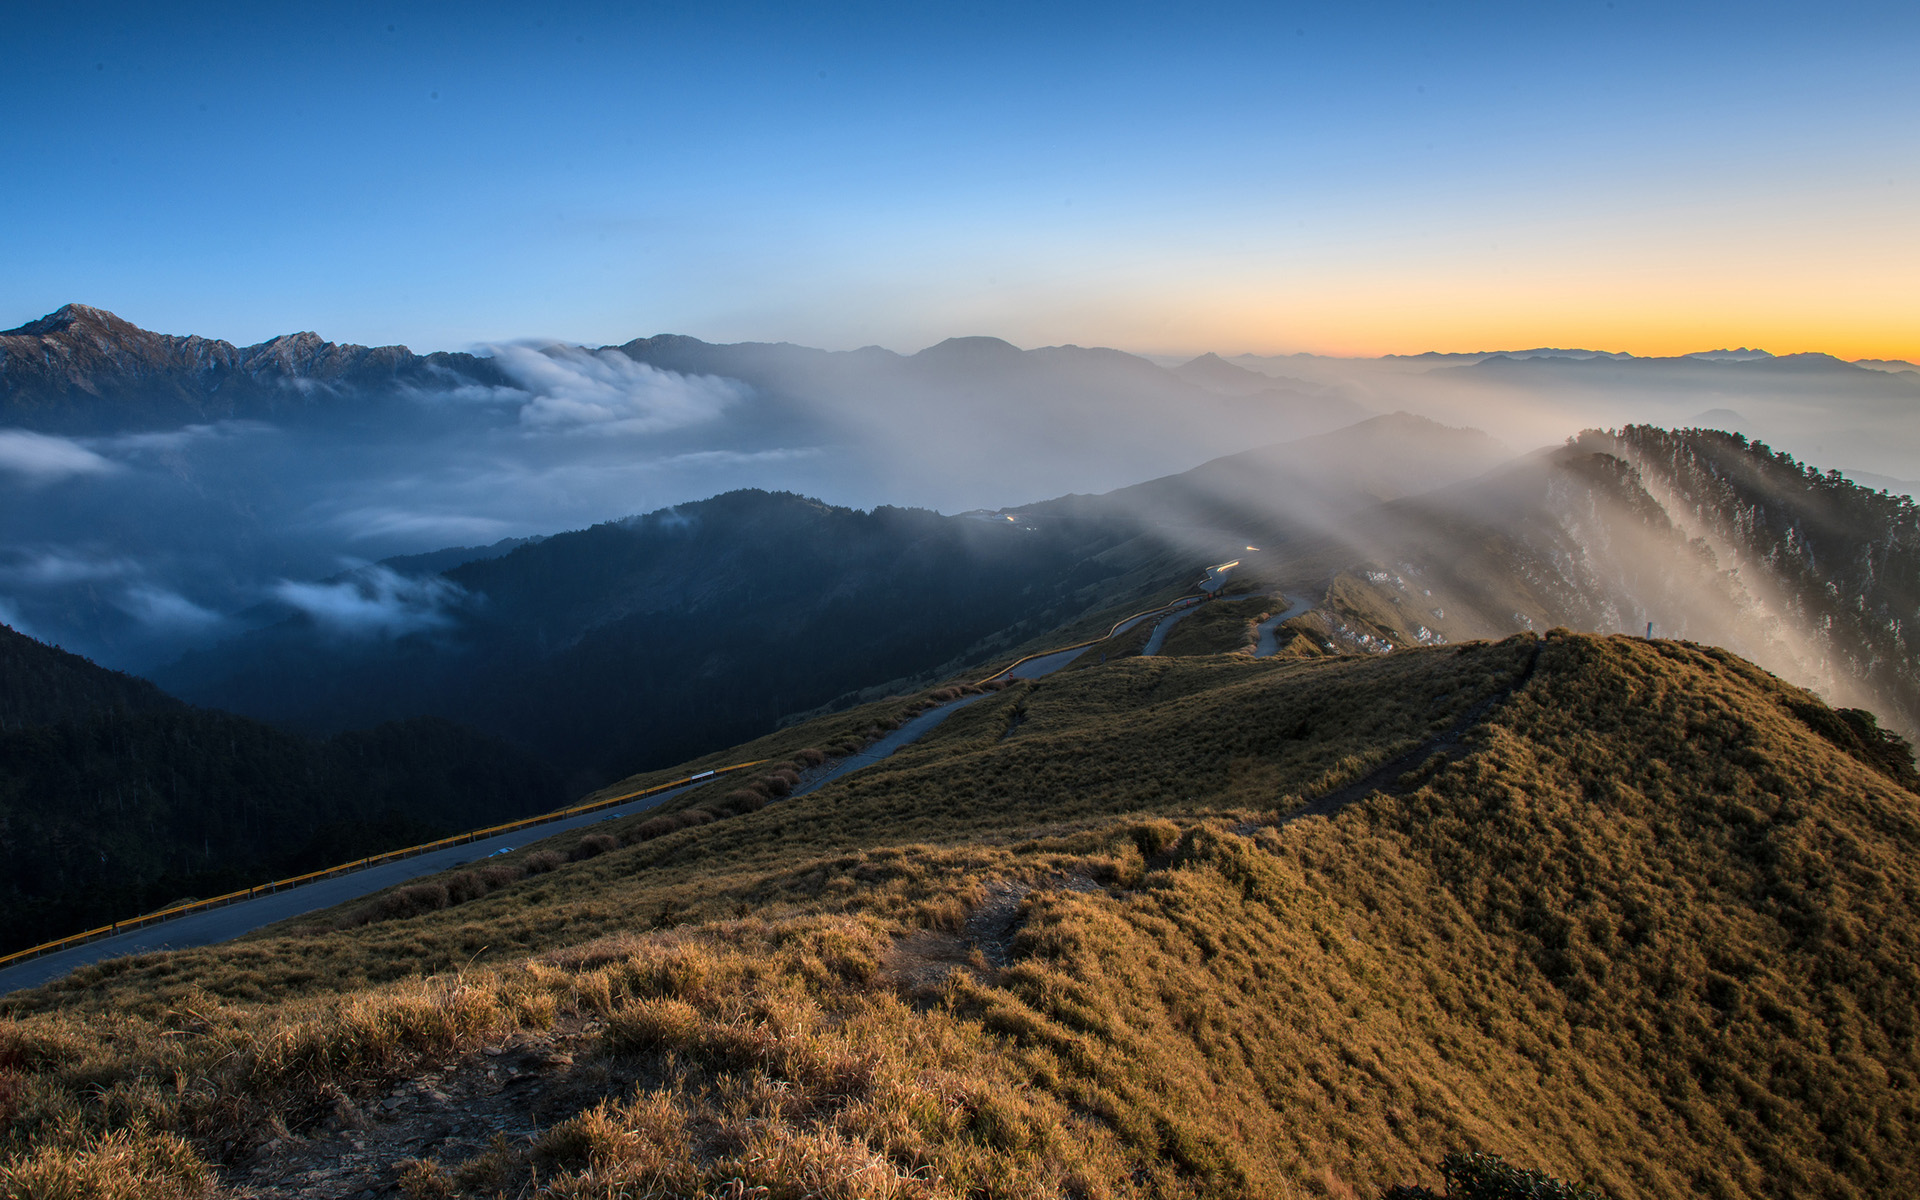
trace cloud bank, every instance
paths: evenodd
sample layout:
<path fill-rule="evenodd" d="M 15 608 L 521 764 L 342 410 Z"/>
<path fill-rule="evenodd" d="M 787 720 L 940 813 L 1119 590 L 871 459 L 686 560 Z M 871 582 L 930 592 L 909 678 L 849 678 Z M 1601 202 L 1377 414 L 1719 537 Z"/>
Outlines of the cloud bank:
<path fill-rule="evenodd" d="M 104 474 L 116 470 L 115 463 L 68 439 L 16 429 L 0 430 L 0 473 L 11 474 L 29 484 L 45 484 L 75 476 Z"/>
<path fill-rule="evenodd" d="M 347 637 L 393 637 L 449 627 L 453 621 L 451 610 L 466 599 L 466 591 L 441 577 L 411 578 L 376 564 L 360 568 L 345 580 L 317 583 L 282 580 L 271 590 L 276 598 L 301 612 L 330 632 Z"/>
<path fill-rule="evenodd" d="M 491 348 L 497 365 L 533 396 L 519 411 L 522 426 L 538 431 L 649 435 L 711 422 L 748 394 L 746 386 L 734 380 L 708 375 L 685 375 L 637 362 L 617 349 L 594 351 L 563 345 L 504 345 Z"/>

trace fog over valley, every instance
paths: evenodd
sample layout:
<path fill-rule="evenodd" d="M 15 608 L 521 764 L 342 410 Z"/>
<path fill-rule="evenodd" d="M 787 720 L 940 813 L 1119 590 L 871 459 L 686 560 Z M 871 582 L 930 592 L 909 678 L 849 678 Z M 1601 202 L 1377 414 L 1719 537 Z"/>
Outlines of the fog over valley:
<path fill-rule="evenodd" d="M 1481 432 L 1506 455 L 1557 444 L 1581 430 L 1637 423 L 1733 429 L 1879 487 L 1920 476 L 1920 451 L 1909 415 L 1920 394 L 1920 373 L 1903 363 L 1850 364 L 1816 354 L 1777 358 L 1750 351 L 1661 360 L 1554 350 L 1353 360 L 1308 356 L 1150 359 L 1113 350 L 1052 347 L 1024 351 L 996 338 L 956 337 L 911 355 L 657 336 L 608 347 L 513 342 L 450 355 L 336 345 L 306 333 L 251 347 L 146 331 L 99 310 L 72 306 L 0 337 L 0 489 L 0 620 L 114 666 L 153 670 L 184 652 L 299 613 L 338 636 L 388 638 L 443 630 L 472 598 L 438 571 L 538 537 L 649 512 L 744 487 L 795 493 L 854 508 L 1014 509 L 1059 495 L 1112 492 L 1219 457 L 1322 434 L 1378 413 L 1410 412 Z M 1341 483 L 1322 473 L 1319 487 L 1289 486 L 1283 506 L 1293 526 L 1337 533 L 1353 506 L 1321 501 Z M 1243 511 L 1282 504 L 1246 481 L 1216 485 Z M 1195 521 L 1170 509 L 1140 516 L 1170 540 Z M 1422 490 L 1405 475 L 1373 489 L 1374 501 Z M 1495 465 L 1476 447 L 1470 475 Z"/>

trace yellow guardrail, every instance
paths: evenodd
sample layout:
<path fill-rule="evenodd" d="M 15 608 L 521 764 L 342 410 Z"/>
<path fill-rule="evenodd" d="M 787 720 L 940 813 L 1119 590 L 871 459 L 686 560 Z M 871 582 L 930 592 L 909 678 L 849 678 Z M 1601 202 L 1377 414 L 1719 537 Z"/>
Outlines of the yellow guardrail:
<path fill-rule="evenodd" d="M 1057 654 L 1098 644 L 1115 636 L 1122 626 L 1136 620 L 1168 612 L 1206 599 L 1202 596 L 1185 596 L 1165 605 L 1126 616 L 1115 622 L 1107 634 L 1070 645 L 1048 649 L 1024 656 L 998 671 L 978 681 L 975 686 L 981 686 L 1000 678 L 1027 662 Z"/>
<path fill-rule="evenodd" d="M 308 882 L 364 869 L 380 864 L 552 822 L 710 779 L 734 771 L 760 765 L 770 760 L 762 759 L 728 765 L 621 795 L 592 800 L 563 809 L 463 833 L 202 900 L 198 900 L 104 926 L 1 956 L 0 967 L 171 919 L 273 893 Z"/>
<path fill-rule="evenodd" d="M 163 921 L 273 893 L 297 885 L 444 848 L 563 819 L 768 762 L 764 759 L 732 764 L 618 796 L 595 800 L 541 815 L 468 832 L 234 892 L 169 908 L 0 956 L 0 967 Z M 1028 661 L 1105 642 L 1130 622 L 1164 613 L 1206 599 L 1204 595 L 1183 597 L 1162 606 L 1132 614 L 1117 620 L 1103 636 L 1030 654 L 978 681 L 977 686 L 993 682 Z"/>

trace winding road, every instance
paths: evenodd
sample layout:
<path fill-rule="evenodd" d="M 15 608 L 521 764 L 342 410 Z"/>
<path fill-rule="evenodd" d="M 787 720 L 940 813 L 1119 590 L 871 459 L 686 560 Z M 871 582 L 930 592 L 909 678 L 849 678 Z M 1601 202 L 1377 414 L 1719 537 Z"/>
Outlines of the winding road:
<path fill-rule="evenodd" d="M 127 955 L 215 945 L 285 920 L 337 905 L 425 875 L 430 875 L 565 832 L 642 811 L 711 781 L 706 777 L 623 804 L 326 878 L 41 955 L 0 969 L 0 995 L 58 980 L 81 966 Z M 1162 618 L 1146 653 L 1155 653 L 1169 626 L 1203 599 L 1190 595 L 1168 605 L 1124 618 L 1098 639 L 1027 657 L 985 679 L 1036 679 L 1054 673 L 1097 646 L 1153 617 Z M 958 698 L 921 713 L 861 751 L 844 758 L 794 791 L 795 796 L 807 794 L 851 773 L 875 764 L 924 736 L 958 710 L 995 693 L 989 691 Z M 1261 627 L 1273 626 L 1312 607 L 1301 601 Z M 1209 583 L 1225 572 L 1209 567 Z"/>

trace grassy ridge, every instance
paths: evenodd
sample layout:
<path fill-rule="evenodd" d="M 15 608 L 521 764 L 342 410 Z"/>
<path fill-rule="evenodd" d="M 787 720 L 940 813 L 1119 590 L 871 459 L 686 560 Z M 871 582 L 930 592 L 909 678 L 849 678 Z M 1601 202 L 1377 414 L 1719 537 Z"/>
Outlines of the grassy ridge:
<path fill-rule="evenodd" d="M 1814 699 L 1729 656 L 1687 645 L 1555 634 L 1377 657 L 1128 659 L 1014 688 L 980 701 L 883 765 L 815 794 L 573 863 L 455 908 L 344 931 L 310 924 L 237 944 L 97 968 L 75 986 L 10 999 L 0 1042 L 13 1191 L 65 1171 L 109 1194 L 193 1193 L 209 1163 L 242 1161 L 266 1137 L 436 1062 L 461 1062 L 513 1029 L 545 1029 L 622 1080 L 484 1165 L 425 1157 L 405 1169 L 416 1194 L 513 1194 L 535 1177 L 556 1196 L 635 1193 L 872 1196 L 1354 1196 L 1433 1177 L 1444 1150 L 1483 1149 L 1627 1197 L 1877 1196 L 1920 1192 L 1914 1007 L 1920 886 L 1914 792 Z M 1287 812 L 1388 762 L 1405 771 L 1337 815 L 1285 822 Z"/>

